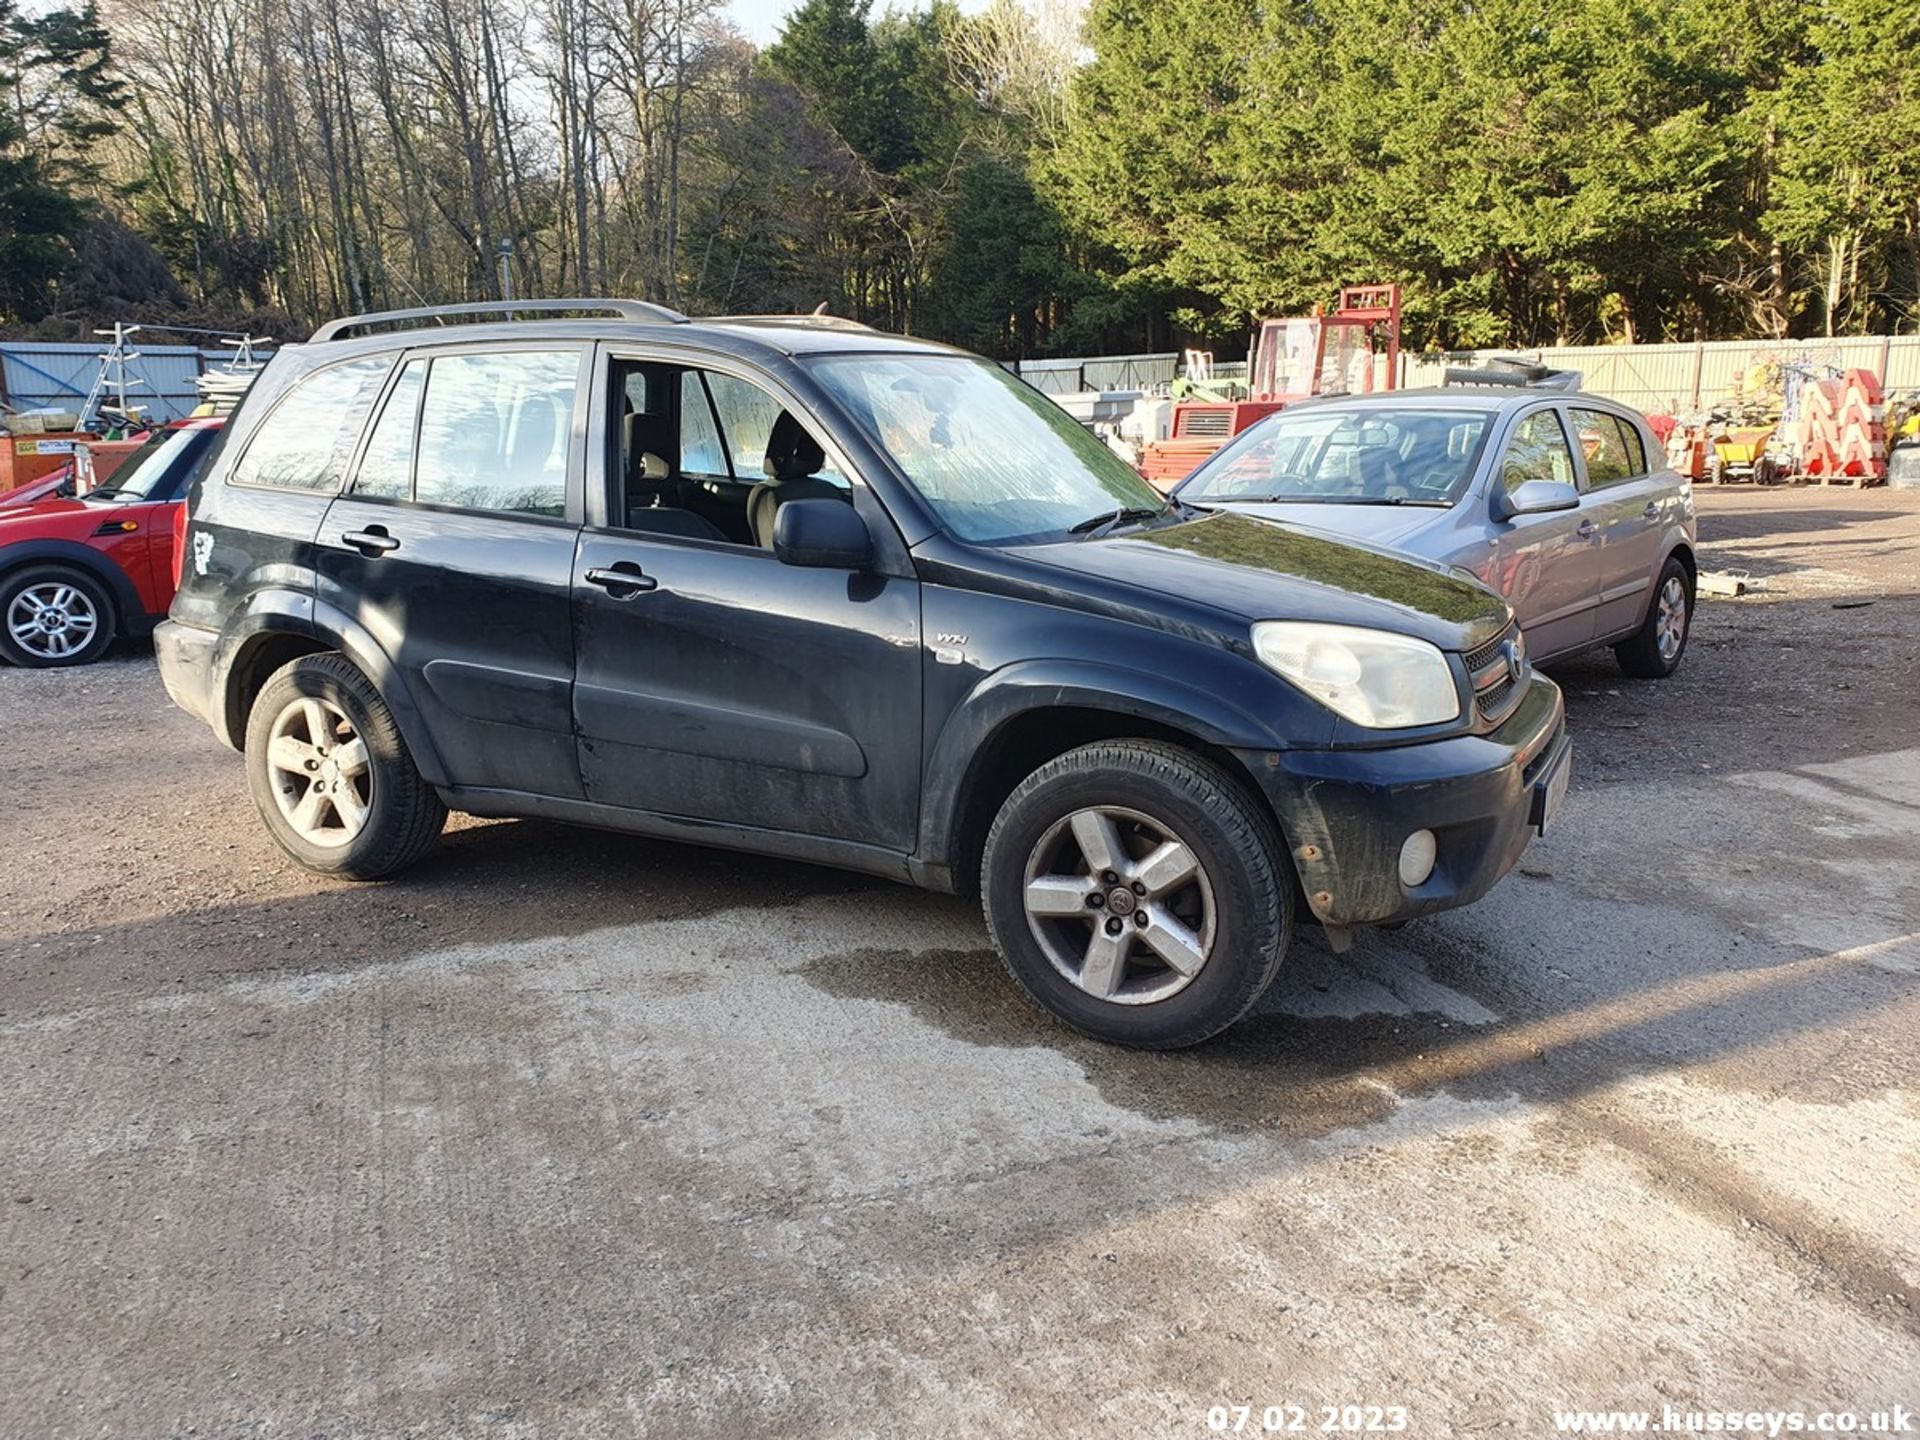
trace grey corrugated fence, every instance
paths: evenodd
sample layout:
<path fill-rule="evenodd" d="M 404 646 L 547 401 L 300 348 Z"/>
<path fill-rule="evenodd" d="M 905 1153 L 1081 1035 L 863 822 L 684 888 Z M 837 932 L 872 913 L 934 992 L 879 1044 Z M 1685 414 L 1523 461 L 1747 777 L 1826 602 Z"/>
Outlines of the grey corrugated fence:
<path fill-rule="evenodd" d="M 0 401 L 17 411 L 53 407 L 80 409 L 99 372 L 105 345 L 78 343 L 0 342 Z M 168 420 L 184 417 L 200 402 L 193 379 L 232 360 L 232 349 L 204 349 L 190 346 L 138 345 L 139 358 L 127 367 L 147 383 L 129 389 L 128 404 L 147 406 L 153 419 Z"/>

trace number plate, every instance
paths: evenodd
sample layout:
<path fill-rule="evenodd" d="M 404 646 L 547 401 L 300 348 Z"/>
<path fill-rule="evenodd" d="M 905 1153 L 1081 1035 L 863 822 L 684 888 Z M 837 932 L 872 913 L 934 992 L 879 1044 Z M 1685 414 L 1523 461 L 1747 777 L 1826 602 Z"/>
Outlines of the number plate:
<path fill-rule="evenodd" d="M 1568 743 L 1563 745 L 1559 754 L 1551 763 L 1547 773 L 1534 783 L 1532 822 L 1543 836 L 1554 819 L 1570 785 L 1572 746 Z"/>

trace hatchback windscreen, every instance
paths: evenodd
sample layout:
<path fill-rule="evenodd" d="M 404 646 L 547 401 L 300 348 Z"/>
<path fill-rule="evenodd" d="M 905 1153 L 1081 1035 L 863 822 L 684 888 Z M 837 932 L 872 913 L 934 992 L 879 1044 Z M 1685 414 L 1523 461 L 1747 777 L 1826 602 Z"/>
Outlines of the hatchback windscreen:
<path fill-rule="evenodd" d="M 992 363 L 961 356 L 861 355 L 815 360 L 809 367 L 925 498 L 944 527 L 962 540 L 991 544 L 1058 535 L 1108 520 L 1145 519 L 1166 512 L 1167 502 L 1117 455 L 1051 401 Z"/>
<path fill-rule="evenodd" d="M 1490 412 L 1369 405 L 1312 407 L 1282 412 L 1250 429 L 1203 464 L 1178 492 L 1182 500 L 1197 502 L 1255 501 L 1366 504 L 1452 504 L 1469 485 L 1492 425 Z"/>
<path fill-rule="evenodd" d="M 185 482 L 190 484 L 218 431 L 212 427 L 156 430 L 104 484 L 87 493 L 87 497 L 125 501 L 166 498 L 185 492 L 179 467 L 187 467 Z"/>

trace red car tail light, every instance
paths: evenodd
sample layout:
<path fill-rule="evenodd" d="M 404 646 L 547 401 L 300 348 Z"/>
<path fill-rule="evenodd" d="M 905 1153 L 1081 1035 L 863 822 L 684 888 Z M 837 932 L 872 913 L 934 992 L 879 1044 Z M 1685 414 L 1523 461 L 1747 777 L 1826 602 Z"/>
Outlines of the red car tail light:
<path fill-rule="evenodd" d="M 172 520 L 172 536 L 173 544 L 172 567 L 174 588 L 178 589 L 183 578 L 186 558 L 186 541 L 188 525 L 188 510 L 185 502 L 175 505 Z"/>

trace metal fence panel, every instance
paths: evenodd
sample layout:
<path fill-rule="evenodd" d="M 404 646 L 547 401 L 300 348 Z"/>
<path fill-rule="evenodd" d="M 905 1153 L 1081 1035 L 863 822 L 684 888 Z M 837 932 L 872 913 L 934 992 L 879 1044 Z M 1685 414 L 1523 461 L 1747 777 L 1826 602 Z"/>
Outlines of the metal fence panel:
<path fill-rule="evenodd" d="M 1606 396 L 1649 412 L 1683 413 L 1696 410 L 1730 394 L 1736 381 L 1755 365 L 1774 359 L 1842 370 L 1863 369 L 1877 376 L 1886 390 L 1920 387 L 1920 335 L 1775 341 L 1755 340 L 1628 346 L 1551 347 L 1519 352 L 1549 367 L 1581 371 L 1584 391 Z M 1409 356 L 1406 383 L 1411 386 L 1439 384 L 1447 362 L 1436 357 Z M 1486 350 L 1474 352 L 1474 360 L 1485 360 L 1514 351 Z"/>
<path fill-rule="evenodd" d="M 1414 354 L 1403 355 L 1403 384 L 1411 387 L 1439 385 L 1447 364 L 1461 365 L 1519 352 L 1550 367 L 1581 371 L 1584 391 L 1613 398 L 1646 411 L 1676 413 L 1691 411 L 1728 394 L 1735 381 L 1754 365 L 1769 358 L 1871 372 L 1889 390 L 1920 388 L 1920 335 L 1782 341 L 1759 340 L 1669 344 L 1554 347 L 1521 352 L 1491 349 L 1452 359 Z M 1179 372 L 1180 355 L 1171 353 L 1019 362 L 1018 373 L 1045 393 L 1064 394 L 1086 390 L 1153 389 L 1169 384 Z M 1248 369 L 1242 361 L 1214 365 L 1215 378 L 1244 378 Z M 1381 357 L 1376 383 L 1385 384 L 1385 357 Z"/>
<path fill-rule="evenodd" d="M 1146 390 L 1170 384 L 1178 372 L 1179 357 L 1172 353 L 1021 361 L 1016 371 L 1030 384 L 1044 393 L 1057 394 L 1112 390 Z"/>
<path fill-rule="evenodd" d="M 93 386 L 105 348 L 103 344 L 0 342 L 0 400 L 15 410 L 55 407 L 79 409 Z M 145 386 L 129 387 L 128 404 L 147 406 L 152 417 L 162 421 L 183 418 L 201 402 L 193 383 L 197 376 L 232 360 L 233 350 L 182 346 L 136 346 L 139 356 L 127 369 L 145 380 Z"/>

